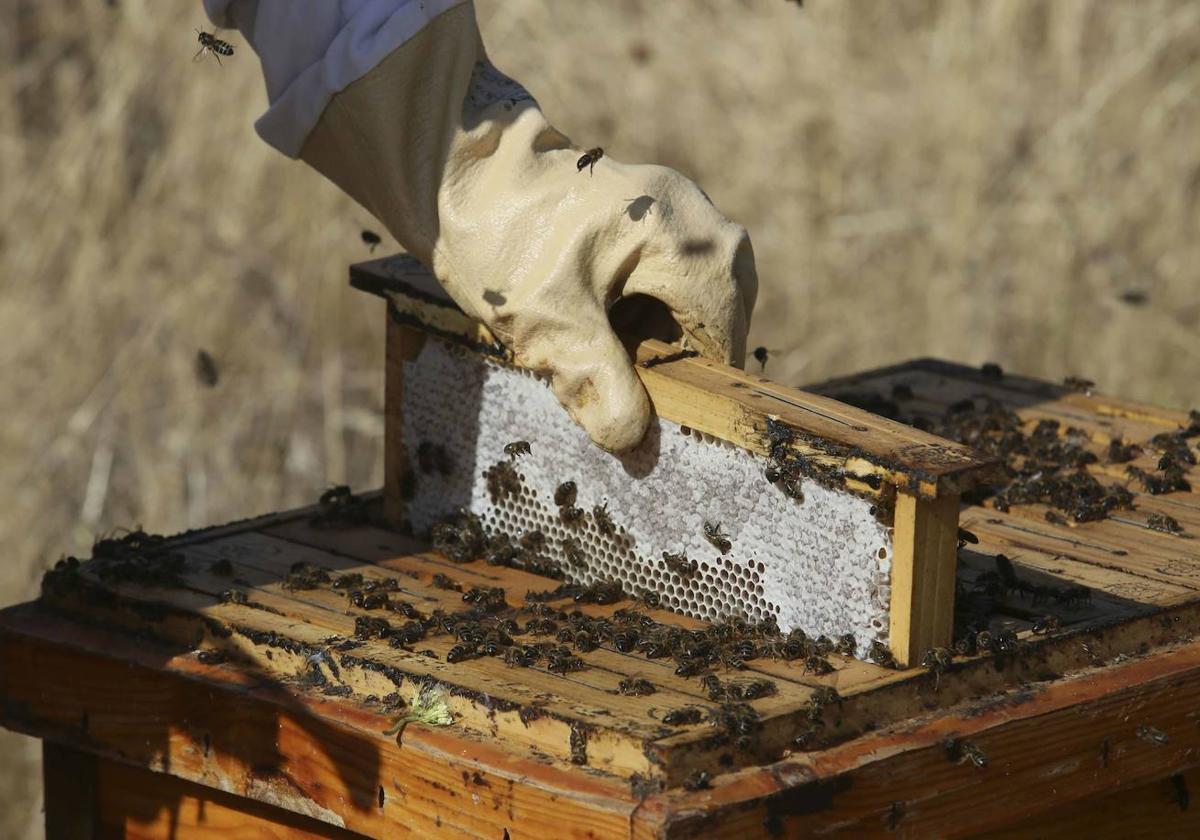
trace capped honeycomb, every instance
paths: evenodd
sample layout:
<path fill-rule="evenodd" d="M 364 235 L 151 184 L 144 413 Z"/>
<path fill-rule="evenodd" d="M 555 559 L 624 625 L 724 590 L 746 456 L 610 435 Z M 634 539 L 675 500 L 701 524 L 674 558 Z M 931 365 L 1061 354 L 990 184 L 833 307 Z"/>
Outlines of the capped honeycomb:
<path fill-rule="evenodd" d="M 566 414 L 546 384 L 531 373 L 497 363 L 431 336 L 403 371 L 402 435 L 414 466 L 414 484 L 406 515 L 419 534 L 463 507 L 478 515 L 490 532 L 503 531 L 516 538 L 535 530 L 546 536 L 544 554 L 559 562 L 572 582 L 619 581 L 628 593 L 658 592 L 665 608 L 710 621 L 737 614 L 753 620 L 774 616 L 784 631 L 800 627 L 810 634 L 854 634 L 862 656 L 872 640 L 887 641 L 892 549 L 892 530 L 876 520 L 869 500 L 810 481 L 803 485 L 803 500 L 792 498 L 764 478 L 765 459 L 737 447 L 657 417 L 644 441 L 634 450 L 617 456 L 598 449 Z M 520 485 L 492 499 L 484 473 L 500 462 L 511 462 Z M 578 485 L 576 506 L 585 512 L 576 522 L 565 522 L 554 499 L 556 486 L 569 479 Z M 682 553 L 698 565 L 695 574 L 685 578 L 668 568 L 662 553 Z M 718 526 L 731 545 L 724 554 L 705 537 L 705 525 Z M 503 449 L 513 441 L 529 441 L 531 453 L 510 458 Z M 594 511 L 603 505 L 614 527 L 608 534 Z M 437 448 L 438 458 L 414 457 Z M 564 539 L 579 547 L 568 557 Z"/>

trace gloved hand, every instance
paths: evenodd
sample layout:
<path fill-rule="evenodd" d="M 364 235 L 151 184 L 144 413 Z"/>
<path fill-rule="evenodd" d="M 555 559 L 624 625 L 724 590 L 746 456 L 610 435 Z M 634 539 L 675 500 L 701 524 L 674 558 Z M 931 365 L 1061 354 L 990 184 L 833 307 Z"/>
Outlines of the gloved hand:
<path fill-rule="evenodd" d="M 461 309 L 484 322 L 513 352 L 518 364 L 549 376 L 556 397 L 598 445 L 617 452 L 640 442 L 651 416 L 648 398 L 610 321 L 608 309 L 618 299 L 644 294 L 664 303 L 689 344 L 709 358 L 741 366 L 757 284 L 753 254 L 746 230 L 723 217 L 694 183 L 665 167 L 621 164 L 604 155 L 592 167 L 576 168 L 583 152 L 549 124 L 536 103 L 522 87 L 496 70 L 487 59 L 470 2 L 443 12 L 416 35 L 332 99 L 299 154 L 374 214 L 412 254 L 429 266 Z"/>

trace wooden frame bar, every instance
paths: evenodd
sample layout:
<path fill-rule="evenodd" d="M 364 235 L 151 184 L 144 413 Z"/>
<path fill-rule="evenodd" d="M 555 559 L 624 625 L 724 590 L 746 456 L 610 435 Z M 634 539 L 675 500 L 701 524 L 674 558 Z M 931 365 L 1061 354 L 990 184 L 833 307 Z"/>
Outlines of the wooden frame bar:
<path fill-rule="evenodd" d="M 935 647 L 948 647 L 951 643 L 956 575 L 959 498 L 949 495 L 933 500 L 922 499 L 910 493 L 902 492 L 897 495 L 894 533 L 889 640 L 893 654 L 902 665 L 919 665 L 925 652 Z"/>
<path fill-rule="evenodd" d="M 783 386 L 747 372 L 700 358 L 677 358 L 676 347 L 649 339 L 636 348 L 636 369 L 659 416 L 763 456 L 771 447 L 767 424 L 781 424 L 791 430 L 790 451 L 846 492 L 876 500 L 894 527 L 889 643 L 894 657 L 902 665 L 916 664 L 930 647 L 949 645 L 952 628 L 959 494 L 994 477 L 997 464 L 970 449 L 831 399 Z M 392 257 L 352 267 L 352 285 L 385 298 L 388 302 L 385 451 L 385 514 L 391 523 L 404 526 L 405 486 L 411 466 L 402 440 L 403 364 L 415 356 L 428 334 L 452 342 L 498 361 L 512 363 L 509 355 L 485 327 L 464 314 L 445 295 L 430 273 L 412 258 Z"/>

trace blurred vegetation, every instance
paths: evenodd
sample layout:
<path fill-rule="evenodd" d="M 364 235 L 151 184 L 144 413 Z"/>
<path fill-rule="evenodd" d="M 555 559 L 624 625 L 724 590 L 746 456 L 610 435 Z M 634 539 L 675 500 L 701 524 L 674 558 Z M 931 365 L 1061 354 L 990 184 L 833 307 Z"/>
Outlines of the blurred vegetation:
<path fill-rule="evenodd" d="M 1200 5 L 1189 0 L 808 1 L 802 11 L 785 0 L 626 0 L 604 3 L 477 0 L 481 24 L 494 61 L 531 88 L 552 120 L 581 146 L 602 145 L 614 159 L 667 163 L 697 180 L 725 213 L 748 226 L 755 244 L 762 289 L 751 342 L 772 348 L 767 374 L 793 384 L 922 355 L 937 355 L 1052 378 L 1084 374 L 1112 393 L 1183 407 L 1200 402 L 1200 94 Z M 368 256 L 358 234 L 371 220 L 331 185 L 261 144 L 251 127 L 266 102 L 254 55 L 235 32 L 233 59 L 191 62 L 196 28 L 207 24 L 196 0 L 11 0 L 0 9 L 0 359 L 5 411 L 0 433 L 1 604 L 32 597 L 41 570 L 63 553 L 87 551 L 96 536 L 133 523 L 164 533 L 308 502 L 332 482 L 370 488 L 381 481 L 382 311 L 346 286 L 346 264 Z M 26 738 L 0 734 L 0 837 L 38 836 L 40 822 L 36 752 Z"/>

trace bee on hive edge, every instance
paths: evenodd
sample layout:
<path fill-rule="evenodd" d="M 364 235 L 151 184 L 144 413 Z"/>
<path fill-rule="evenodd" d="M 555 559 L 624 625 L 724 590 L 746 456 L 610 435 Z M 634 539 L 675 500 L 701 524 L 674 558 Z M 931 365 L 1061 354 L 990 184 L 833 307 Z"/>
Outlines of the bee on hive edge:
<path fill-rule="evenodd" d="M 593 174 L 595 163 L 599 161 L 605 153 L 601 147 L 596 147 L 586 151 L 577 161 L 577 171 L 582 171 L 585 167 L 589 167 L 589 175 Z"/>
<path fill-rule="evenodd" d="M 197 29 L 198 41 L 200 48 L 194 56 L 193 61 L 206 53 L 212 54 L 221 65 L 220 56 L 231 57 L 234 53 L 234 47 L 229 43 L 216 37 L 216 34 Z"/>

